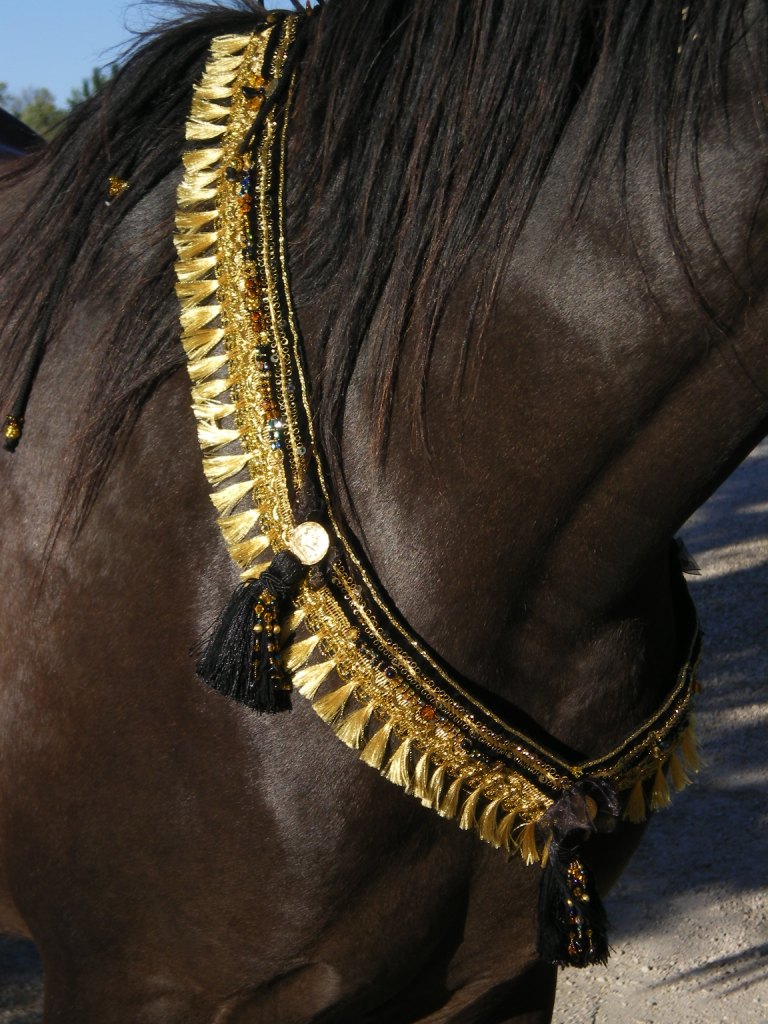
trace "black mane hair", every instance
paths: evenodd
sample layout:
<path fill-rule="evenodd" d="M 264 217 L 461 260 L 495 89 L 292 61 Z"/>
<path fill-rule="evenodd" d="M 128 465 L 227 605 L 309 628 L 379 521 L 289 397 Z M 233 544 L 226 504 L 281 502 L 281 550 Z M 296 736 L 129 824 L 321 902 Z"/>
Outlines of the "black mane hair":
<path fill-rule="evenodd" d="M 651 111 L 659 186 L 678 259 L 697 290 L 676 220 L 673 191 L 675 163 L 682 146 L 694 163 L 697 135 L 714 108 L 728 109 L 728 55 L 754 23 L 761 43 L 753 55 L 754 88 L 764 97 L 766 0 L 703 0 L 687 6 L 648 0 L 330 0 L 302 19 L 295 117 L 302 134 L 290 144 L 288 244 L 303 253 L 293 287 L 298 307 L 322 297 L 327 314 L 318 338 L 323 366 L 314 386 L 323 443 L 338 481 L 344 476 L 336 451 L 347 386 L 363 345 L 377 338 L 377 434 L 384 452 L 402 341 L 407 330 L 421 341 L 411 412 L 419 421 L 434 343 L 452 289 L 482 240 L 494 242 L 500 257 L 480 281 L 468 334 L 481 334 L 497 284 L 576 106 L 589 102 L 591 116 L 572 193 L 575 217 L 611 134 L 619 130 L 626 142 L 640 101 Z M 106 90 L 73 111 L 52 144 L 9 172 L 37 182 L 28 208 L 0 244 L 0 258 L 9 266 L 9 253 L 24 252 L 6 278 L 0 325 L 0 395 L 9 406 L 33 337 L 44 334 L 46 346 L 65 343 L 56 332 L 81 290 L 110 297 L 114 310 L 98 343 L 103 351 L 83 419 L 82 447 L 73 461 L 70 509 L 81 523 L 114 456 L 153 389 L 183 363 L 173 288 L 172 208 L 157 223 L 148 269 L 138 274 L 108 250 L 120 223 L 140 201 L 178 171 L 192 86 L 202 72 L 210 40 L 217 34 L 247 31 L 267 13 L 252 0 L 241 0 L 230 7 L 176 3 L 176 19 L 141 41 Z M 104 207 L 107 176 L 125 177 L 132 186 L 119 203 Z"/>

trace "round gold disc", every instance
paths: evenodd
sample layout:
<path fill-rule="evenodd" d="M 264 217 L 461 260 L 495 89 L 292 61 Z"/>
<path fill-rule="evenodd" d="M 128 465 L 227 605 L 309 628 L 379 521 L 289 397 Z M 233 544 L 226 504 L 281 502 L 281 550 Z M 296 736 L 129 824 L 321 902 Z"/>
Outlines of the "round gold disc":
<path fill-rule="evenodd" d="M 288 539 L 288 548 L 303 564 L 308 566 L 317 564 L 325 557 L 329 549 L 330 541 L 327 531 L 321 524 L 311 521 L 307 521 L 296 526 L 292 531 Z"/>

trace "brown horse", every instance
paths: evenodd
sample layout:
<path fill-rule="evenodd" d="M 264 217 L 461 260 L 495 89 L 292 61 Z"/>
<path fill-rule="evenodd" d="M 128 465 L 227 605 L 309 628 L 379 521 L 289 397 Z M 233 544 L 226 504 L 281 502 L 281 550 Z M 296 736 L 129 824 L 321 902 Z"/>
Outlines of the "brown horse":
<path fill-rule="evenodd" d="M 587 757 L 612 749 L 660 704 L 680 665 L 668 548 L 672 534 L 768 431 L 766 167 L 766 3 L 732 0 L 680 7 L 646 0 L 483 0 L 330 0 L 302 19 L 287 161 L 288 252 L 320 431 L 334 481 L 334 499 L 401 615 L 449 665 L 527 715 L 554 740 Z M 213 35 L 251 30 L 266 13 L 251 3 L 185 18 L 139 48 L 104 94 L 75 111 L 51 146 L 3 173 L 1 386 L 10 403 L 23 376 L 33 382 L 21 446 L 0 465 L 3 581 L 0 613 L 0 928 L 35 938 L 45 967 L 45 1024 L 288 1022 L 547 1022 L 551 1015 L 556 971 L 535 956 L 536 869 L 503 857 L 406 796 L 356 759 L 298 697 L 291 715 L 259 717 L 200 685 L 191 655 L 236 580 L 206 496 L 179 343 L 171 234 L 186 114 Z M 619 874 L 642 830 L 626 824 L 590 851 L 605 888 Z M 131 188 L 105 206 L 108 176 L 121 175 Z"/>

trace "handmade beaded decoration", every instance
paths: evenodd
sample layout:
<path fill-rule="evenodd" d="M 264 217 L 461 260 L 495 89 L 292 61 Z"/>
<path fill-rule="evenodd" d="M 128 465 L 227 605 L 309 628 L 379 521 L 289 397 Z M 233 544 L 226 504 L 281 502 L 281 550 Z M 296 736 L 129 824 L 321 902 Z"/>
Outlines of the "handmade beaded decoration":
<path fill-rule="evenodd" d="M 675 685 L 658 711 L 609 755 L 573 764 L 482 704 L 471 685 L 451 674 L 382 596 L 371 572 L 331 506 L 322 456 L 313 433 L 309 388 L 287 274 L 283 220 L 284 160 L 290 90 L 282 72 L 296 29 L 295 18 L 280 17 L 250 35 L 214 39 L 211 58 L 192 105 L 176 223 L 177 269 L 182 328 L 203 460 L 223 535 L 244 581 L 258 579 L 274 554 L 290 548 L 302 561 L 297 533 L 319 554 L 317 570 L 300 584 L 287 621 L 267 623 L 281 644 L 281 667 L 293 686 L 361 759 L 435 811 L 506 851 L 519 852 L 529 864 L 547 856 L 547 812 L 584 779 L 608 785 L 619 795 L 624 816 L 635 822 L 669 801 L 670 787 L 683 788 L 697 761 L 690 716 L 699 639 L 695 615 L 688 601 L 688 646 Z M 315 531 L 297 512 L 309 482 L 321 505 L 311 513 Z M 571 937 L 575 957 L 590 939 L 574 919 Z M 581 899 L 576 865 L 569 876 L 575 906 Z M 282 82 L 286 101 L 270 106 L 267 101 Z"/>

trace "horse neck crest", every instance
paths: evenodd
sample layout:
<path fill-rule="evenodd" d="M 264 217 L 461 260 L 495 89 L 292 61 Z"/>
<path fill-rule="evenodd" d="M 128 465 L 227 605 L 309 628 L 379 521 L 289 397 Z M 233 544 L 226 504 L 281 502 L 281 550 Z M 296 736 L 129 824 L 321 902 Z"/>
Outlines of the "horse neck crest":
<path fill-rule="evenodd" d="M 540 948 L 550 961 L 580 965 L 606 959 L 604 925 L 587 907 L 598 902 L 575 842 L 612 827 L 619 815 L 636 822 L 669 801 L 670 786 L 681 789 L 698 763 L 690 716 L 699 643 L 695 615 L 690 608 L 689 647 L 672 691 L 653 717 L 609 755 L 572 764 L 493 712 L 414 635 L 382 595 L 374 577 L 331 504 L 323 458 L 314 435 L 306 368 L 287 275 L 283 215 L 285 142 L 293 79 L 289 58 L 299 19 L 281 16 L 249 35 L 215 38 L 206 72 L 193 97 L 176 220 L 177 274 L 183 336 L 205 472 L 225 542 L 240 571 L 241 585 L 214 632 L 198 671 L 216 689 L 260 711 L 287 710 L 296 691 L 360 758 L 423 803 L 506 853 L 519 852 L 527 863 L 547 862 L 541 904 L 555 929 L 540 935 Z"/>

